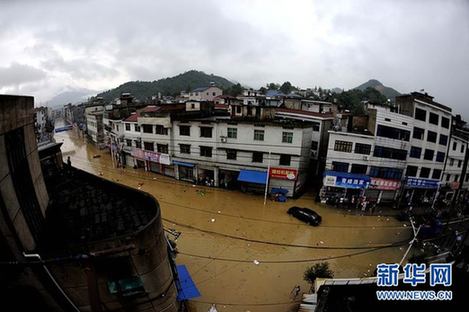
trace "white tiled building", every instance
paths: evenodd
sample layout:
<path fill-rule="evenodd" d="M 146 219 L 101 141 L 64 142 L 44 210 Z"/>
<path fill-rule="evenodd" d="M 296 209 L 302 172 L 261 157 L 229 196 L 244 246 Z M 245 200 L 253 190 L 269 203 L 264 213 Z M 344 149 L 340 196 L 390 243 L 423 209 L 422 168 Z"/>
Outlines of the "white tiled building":
<path fill-rule="evenodd" d="M 264 190 L 267 179 L 267 173 L 270 166 L 269 189 L 280 188 L 288 190 L 287 196 L 293 196 L 303 187 L 307 177 L 311 154 L 312 130 L 311 124 L 292 120 L 277 121 L 273 120 L 257 120 L 242 118 L 232 119 L 228 116 L 203 116 L 189 115 L 195 112 L 187 108 L 176 112 L 166 111 L 162 108 L 149 106 L 138 115 L 134 114 L 124 121 L 124 139 L 126 143 L 124 150 L 128 152 L 126 165 L 137 165 L 152 171 L 183 180 L 228 188 L 237 187 L 260 191 Z"/>

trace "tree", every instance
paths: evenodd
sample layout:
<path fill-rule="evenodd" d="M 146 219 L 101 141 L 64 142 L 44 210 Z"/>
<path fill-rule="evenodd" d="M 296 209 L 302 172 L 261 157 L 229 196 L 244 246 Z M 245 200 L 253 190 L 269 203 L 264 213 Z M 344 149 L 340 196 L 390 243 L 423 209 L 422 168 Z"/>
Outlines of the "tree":
<path fill-rule="evenodd" d="M 280 91 L 285 94 L 289 94 L 293 89 L 293 88 L 290 82 L 289 81 L 285 81 L 287 82 L 284 82 L 280 88 Z"/>
<path fill-rule="evenodd" d="M 262 94 L 266 94 L 267 89 L 265 87 L 261 87 L 259 90 Z"/>
<path fill-rule="evenodd" d="M 279 90 L 280 86 L 279 84 L 273 83 L 268 83 L 266 86 L 267 90 Z"/>
<path fill-rule="evenodd" d="M 304 275 L 304 280 L 311 284 L 311 289 L 313 289 L 315 281 L 318 278 L 333 278 L 334 274 L 332 270 L 329 267 L 329 263 L 327 262 L 320 262 L 322 263 L 317 263 L 310 267 L 305 270 Z"/>
<path fill-rule="evenodd" d="M 241 94 L 242 94 L 243 90 L 242 85 L 241 87 L 240 83 L 236 83 L 238 84 L 233 85 L 225 90 L 225 93 L 232 96 L 237 96 Z"/>

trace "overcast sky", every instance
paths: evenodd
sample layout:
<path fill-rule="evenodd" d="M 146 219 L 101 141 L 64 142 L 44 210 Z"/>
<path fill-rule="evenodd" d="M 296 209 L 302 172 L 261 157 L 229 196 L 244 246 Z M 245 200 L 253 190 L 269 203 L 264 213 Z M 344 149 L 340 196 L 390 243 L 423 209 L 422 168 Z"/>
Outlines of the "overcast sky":
<path fill-rule="evenodd" d="M 366 1 L 214 1 L 175 0 L 171 1 L 65 0 L 0 0 L 0 93 L 15 93 L 35 95 L 37 103 L 43 102 L 62 91 L 79 88 L 105 90 L 130 80 L 155 80 L 193 69 L 216 74 L 252 87 L 259 87 L 269 82 L 282 82 L 287 80 L 300 87 L 331 87 L 352 88 L 373 77 L 401 92 L 424 89 L 440 101 L 469 118 L 469 1 L 432 0 L 410 1 L 399 0 L 387 1 L 370 0 Z"/>

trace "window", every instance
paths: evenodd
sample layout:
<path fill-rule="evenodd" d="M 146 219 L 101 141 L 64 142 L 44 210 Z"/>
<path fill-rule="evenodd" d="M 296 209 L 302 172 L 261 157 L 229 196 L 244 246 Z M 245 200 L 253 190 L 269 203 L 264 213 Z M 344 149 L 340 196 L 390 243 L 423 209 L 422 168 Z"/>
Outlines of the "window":
<path fill-rule="evenodd" d="M 424 136 L 425 130 L 421 128 L 415 127 L 414 126 L 413 133 L 413 138 L 416 139 L 423 140 L 424 138 Z"/>
<path fill-rule="evenodd" d="M 134 128 L 135 132 L 140 132 L 140 126 L 136 124 L 135 123 Z"/>
<path fill-rule="evenodd" d="M 164 127 L 161 125 L 156 125 L 155 133 L 161 135 L 167 135 L 168 133 L 168 129 Z"/>
<path fill-rule="evenodd" d="M 126 139 L 126 145 L 129 147 L 133 146 L 132 145 L 132 140 L 128 139 Z"/>
<path fill-rule="evenodd" d="M 370 170 L 370 176 L 373 177 L 389 179 L 401 179 L 403 171 L 402 169 L 393 168 L 385 167 L 380 167 L 372 166 Z"/>
<path fill-rule="evenodd" d="M 127 131 L 131 131 L 131 127 L 129 123 L 126 123 L 125 126 L 125 130 Z"/>
<path fill-rule="evenodd" d="M 437 133 L 432 131 L 428 131 L 427 136 L 427 141 L 430 142 L 436 143 L 437 139 Z"/>
<path fill-rule="evenodd" d="M 429 161 L 433 160 L 434 152 L 434 150 L 426 149 L 425 148 L 424 159 L 427 160 L 431 160 Z"/>
<path fill-rule="evenodd" d="M 457 148 L 457 142 L 453 142 L 453 150 L 455 151 Z"/>
<path fill-rule="evenodd" d="M 371 145 L 367 144 L 357 143 L 355 145 L 355 153 L 359 154 L 363 154 L 368 155 L 371 153 Z"/>
<path fill-rule="evenodd" d="M 286 166 L 290 166 L 291 162 L 291 155 L 287 155 L 284 154 L 280 155 L 279 164 L 279 165 Z"/>
<path fill-rule="evenodd" d="M 430 112 L 429 117 L 429 121 L 431 124 L 438 125 L 439 123 L 439 116 L 437 114 Z"/>
<path fill-rule="evenodd" d="M 202 146 L 200 146 L 200 156 L 207 157 L 212 157 L 212 147 Z M 210 127 L 209 129 L 211 129 Z"/>
<path fill-rule="evenodd" d="M 450 122 L 449 118 L 443 117 L 442 116 L 441 125 L 443 127 L 449 129 L 449 126 Z"/>
<path fill-rule="evenodd" d="M 437 162 L 444 162 L 445 157 L 445 153 L 443 152 L 437 152 L 436 159 Z"/>
<path fill-rule="evenodd" d="M 154 143 L 152 142 L 144 142 L 144 150 L 153 151 L 154 151 Z"/>
<path fill-rule="evenodd" d="M 179 128 L 179 135 L 182 136 L 190 136 L 190 126 L 186 125 L 180 125 Z"/>
<path fill-rule="evenodd" d="M 183 154 L 189 154 L 191 153 L 190 149 L 192 147 L 188 144 L 180 144 L 180 153 Z"/>
<path fill-rule="evenodd" d="M 466 174 L 465 178 L 465 182 L 469 182 L 469 174 Z"/>
<path fill-rule="evenodd" d="M 417 173 L 418 167 L 414 166 L 407 166 L 406 172 L 406 176 L 415 177 L 416 177 Z"/>
<path fill-rule="evenodd" d="M 347 152 L 349 152 L 349 154 L 352 150 L 352 142 L 336 140 L 335 143 L 334 147 L 334 151 Z"/>
<path fill-rule="evenodd" d="M 441 176 L 442 170 L 438 169 L 433 169 L 432 178 L 433 179 L 437 179 L 439 180 Z"/>
<path fill-rule="evenodd" d="M 459 169 L 462 165 L 462 160 L 458 160 L 458 167 Z"/>
<path fill-rule="evenodd" d="M 351 169 L 351 173 L 362 174 L 366 174 L 367 170 L 367 165 L 356 164 L 352 164 Z"/>
<path fill-rule="evenodd" d="M 236 160 L 237 158 L 237 151 L 232 149 L 227 149 L 226 152 L 226 156 L 228 160 Z"/>
<path fill-rule="evenodd" d="M 241 106 L 236 106 L 236 112 L 237 114 L 241 114 Z"/>
<path fill-rule="evenodd" d="M 320 128 L 320 124 L 316 122 L 313 122 L 313 126 L 312 127 L 313 131 L 319 132 Z"/>
<path fill-rule="evenodd" d="M 391 122 L 391 119 L 389 118 L 385 118 L 385 121 Z"/>
<path fill-rule="evenodd" d="M 420 173 L 419 177 L 424 178 L 429 178 L 430 172 L 430 168 L 424 167 L 422 167 L 420 171 Z"/>
<path fill-rule="evenodd" d="M 263 161 L 263 153 L 261 152 L 253 152 L 252 161 L 253 162 L 258 163 L 262 163 Z"/>
<path fill-rule="evenodd" d="M 446 181 L 447 183 L 450 179 L 451 175 L 449 174 L 447 174 L 446 177 Z"/>
<path fill-rule="evenodd" d="M 448 136 L 441 134 L 440 135 L 439 140 L 439 144 L 445 146 L 447 145 L 448 140 Z"/>
<path fill-rule="evenodd" d="M 142 125 L 143 129 L 143 132 L 146 133 L 153 133 L 153 126 L 151 125 L 144 124 Z"/>
<path fill-rule="evenodd" d="M 463 153 L 464 153 L 464 146 L 462 143 L 461 146 L 460 152 Z"/>
<path fill-rule="evenodd" d="M 459 179 L 459 175 L 455 175 L 454 182 L 457 182 Z"/>
<path fill-rule="evenodd" d="M 230 138 L 236 139 L 237 137 L 237 128 L 227 128 L 227 137 Z"/>
<path fill-rule="evenodd" d="M 118 133 L 119 130 L 119 126 L 117 124 L 116 126 L 116 130 Z"/>
<path fill-rule="evenodd" d="M 263 141 L 264 139 L 264 130 L 254 130 L 254 140 L 259 141 Z"/>
<path fill-rule="evenodd" d="M 282 132 L 282 142 L 285 143 L 292 143 L 293 139 L 293 132 Z"/>
<path fill-rule="evenodd" d="M 426 121 L 426 111 L 418 108 L 416 108 L 415 111 L 415 119 L 423 121 Z"/>
<path fill-rule="evenodd" d="M 211 138 L 212 136 L 212 127 L 200 127 L 200 137 Z"/>
<path fill-rule="evenodd" d="M 453 166 L 454 164 L 454 159 L 453 158 L 449 158 L 450 161 L 449 166 Z"/>
<path fill-rule="evenodd" d="M 377 132 L 377 136 L 383 137 L 400 140 L 409 141 L 410 137 L 410 131 L 405 130 L 397 128 L 382 125 L 378 125 Z"/>
<path fill-rule="evenodd" d="M 341 162 L 337 162 L 333 161 L 332 164 L 332 169 L 333 171 L 342 172 L 348 172 L 348 170 L 349 164 L 347 163 Z"/>
<path fill-rule="evenodd" d="M 141 149 L 142 148 L 141 141 L 137 140 L 135 142 L 136 149 L 137 148 Z"/>
<path fill-rule="evenodd" d="M 317 150 L 318 148 L 318 142 L 316 141 L 312 141 L 311 148 L 313 150 Z"/>
<path fill-rule="evenodd" d="M 379 146 L 375 146 L 373 156 L 382 158 L 386 158 L 400 160 L 405 160 L 407 156 L 407 151 L 405 150 L 391 148 L 387 147 Z"/>
<path fill-rule="evenodd" d="M 168 154 L 168 145 L 166 144 L 157 144 L 157 152 L 161 153 Z"/>
<path fill-rule="evenodd" d="M 423 149 L 418 147 L 412 146 L 411 148 L 409 157 L 413 158 L 417 158 L 420 159 L 422 150 Z"/>

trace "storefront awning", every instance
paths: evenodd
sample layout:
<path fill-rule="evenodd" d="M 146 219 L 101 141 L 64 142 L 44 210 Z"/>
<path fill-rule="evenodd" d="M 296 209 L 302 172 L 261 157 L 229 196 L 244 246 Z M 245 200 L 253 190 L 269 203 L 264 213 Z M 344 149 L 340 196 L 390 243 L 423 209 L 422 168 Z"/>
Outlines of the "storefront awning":
<path fill-rule="evenodd" d="M 194 283 L 185 265 L 177 265 L 178 279 L 178 291 L 177 300 L 180 301 L 186 300 L 198 297 L 200 297 L 200 293 Z"/>
<path fill-rule="evenodd" d="M 173 161 L 173 164 L 182 166 L 189 167 L 193 168 L 194 166 L 194 164 L 186 162 L 177 161 Z"/>
<path fill-rule="evenodd" d="M 238 181 L 242 182 L 246 182 L 260 184 L 266 184 L 267 174 L 267 172 L 251 170 L 241 170 L 239 175 L 238 177 Z"/>

